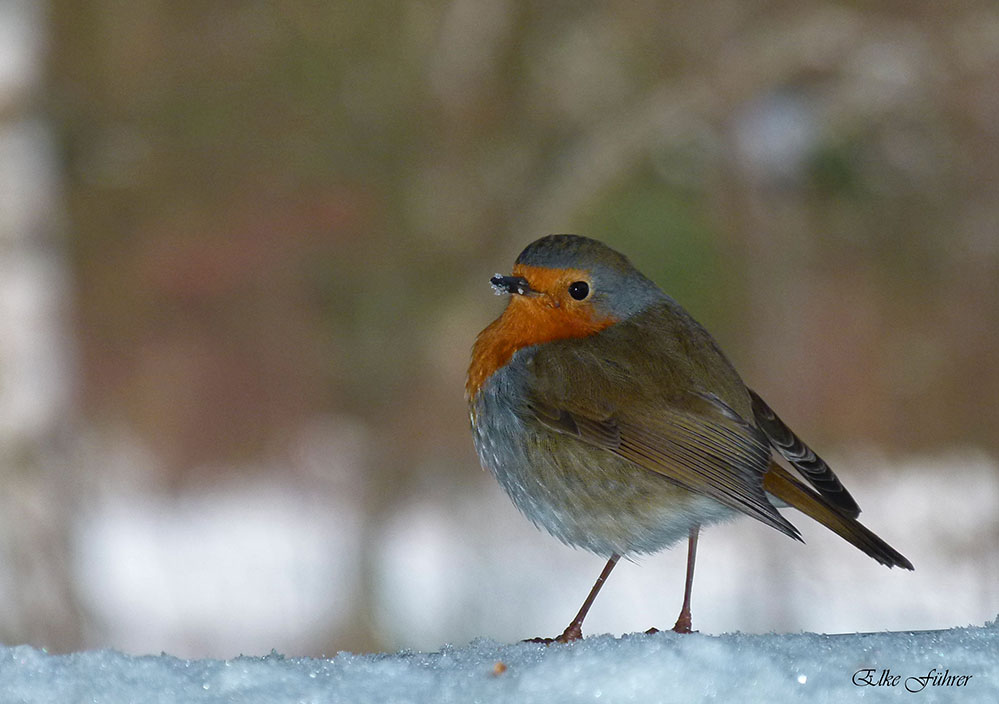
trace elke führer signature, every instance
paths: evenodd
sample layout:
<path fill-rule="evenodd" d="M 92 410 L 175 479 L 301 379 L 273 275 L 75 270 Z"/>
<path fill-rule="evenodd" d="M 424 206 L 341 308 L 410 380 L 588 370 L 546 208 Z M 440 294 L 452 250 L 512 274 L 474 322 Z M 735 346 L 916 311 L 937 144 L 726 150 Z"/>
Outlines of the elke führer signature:
<path fill-rule="evenodd" d="M 933 668 L 924 676 L 911 676 L 904 679 L 904 686 L 907 691 L 914 693 L 920 692 L 928 686 L 959 687 L 966 686 L 973 675 L 967 675 L 951 674 L 948 668 L 942 671 Z M 896 687 L 902 680 L 902 675 L 893 675 L 888 667 L 879 671 L 874 668 L 865 668 L 853 673 L 852 683 L 859 687 L 871 686 L 880 687 Z"/>

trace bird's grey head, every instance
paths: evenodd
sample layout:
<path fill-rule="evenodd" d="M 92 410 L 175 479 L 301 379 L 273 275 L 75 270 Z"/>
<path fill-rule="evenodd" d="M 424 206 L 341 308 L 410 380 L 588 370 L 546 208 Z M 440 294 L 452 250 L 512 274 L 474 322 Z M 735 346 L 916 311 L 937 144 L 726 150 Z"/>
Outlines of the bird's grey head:
<path fill-rule="evenodd" d="M 639 272 L 624 255 L 597 240 L 572 234 L 556 234 L 543 237 L 529 244 L 516 259 L 515 271 L 524 267 L 540 267 L 550 269 L 576 269 L 586 273 L 590 299 L 594 307 L 602 313 L 618 319 L 624 319 L 639 312 L 652 304 L 666 300 L 666 296 L 654 283 Z"/>

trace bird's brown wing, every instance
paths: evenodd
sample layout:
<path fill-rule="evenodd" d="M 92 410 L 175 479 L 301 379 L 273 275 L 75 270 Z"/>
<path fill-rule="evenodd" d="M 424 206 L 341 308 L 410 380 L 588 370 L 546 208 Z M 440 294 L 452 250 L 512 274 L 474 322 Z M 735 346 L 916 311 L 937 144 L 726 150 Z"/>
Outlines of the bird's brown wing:
<path fill-rule="evenodd" d="M 529 406 L 536 420 L 549 429 L 576 437 L 582 441 L 626 459 L 643 468 L 652 471 L 693 492 L 710 497 L 725 505 L 742 512 L 796 539 L 800 539 L 797 529 L 781 516 L 764 495 L 763 476 L 771 462 L 771 450 L 766 437 L 756 428 L 743 420 L 717 397 L 709 394 L 689 393 L 674 403 L 657 405 L 653 408 L 623 410 L 608 414 L 580 403 L 551 404 L 535 396 Z"/>
<path fill-rule="evenodd" d="M 699 396 L 690 409 L 665 409 L 648 428 L 630 419 L 600 418 L 549 406 L 536 400 L 530 405 L 536 419 L 550 429 L 574 436 L 591 445 L 602 448 L 659 474 L 691 491 L 709 496 L 800 540 L 799 532 L 779 514 L 764 496 L 763 489 L 822 524 L 882 564 L 912 570 L 912 563 L 883 540 L 821 494 L 812 490 L 773 460 L 766 438 L 754 427 L 747 424 L 717 399 L 709 396 Z"/>

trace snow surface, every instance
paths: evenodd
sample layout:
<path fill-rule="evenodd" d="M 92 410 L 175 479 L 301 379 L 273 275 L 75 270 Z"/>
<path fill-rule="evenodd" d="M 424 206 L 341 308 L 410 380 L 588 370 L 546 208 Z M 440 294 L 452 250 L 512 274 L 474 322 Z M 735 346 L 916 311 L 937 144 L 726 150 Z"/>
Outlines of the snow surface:
<path fill-rule="evenodd" d="M 862 697 L 875 701 L 911 697 L 920 702 L 999 702 L 999 619 L 980 627 L 903 633 L 752 635 L 678 635 L 671 632 L 615 637 L 598 635 L 570 645 L 502 644 L 482 639 L 460 648 L 445 646 L 437 652 L 364 655 L 341 653 L 330 659 L 286 658 L 275 653 L 265 657 L 240 657 L 230 660 L 183 660 L 168 656 L 131 657 L 111 650 L 54 656 L 27 646 L 0 649 L 0 701 L 21 704 L 91 702 L 95 704 L 282 703 L 503 702 L 683 702 L 718 701 L 767 702 L 798 701 L 839 703 Z M 969 677 L 962 686 L 927 685 L 918 692 L 920 681 L 933 671 Z M 878 682 L 882 669 L 899 678 L 895 685 L 857 685 L 853 680 Z"/>

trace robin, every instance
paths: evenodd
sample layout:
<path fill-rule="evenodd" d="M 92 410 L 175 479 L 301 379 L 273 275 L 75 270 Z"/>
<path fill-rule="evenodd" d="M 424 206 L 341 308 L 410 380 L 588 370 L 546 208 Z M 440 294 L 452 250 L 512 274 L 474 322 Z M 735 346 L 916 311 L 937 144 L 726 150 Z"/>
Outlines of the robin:
<path fill-rule="evenodd" d="M 687 537 L 688 553 L 683 603 L 674 631 L 691 632 L 690 600 L 699 527 L 746 514 L 799 541 L 800 533 L 774 506 L 792 506 L 833 531 L 883 565 L 914 569 L 907 559 L 856 520 L 861 509 L 827 464 L 793 433 L 758 394 L 746 386 L 711 335 L 674 300 L 641 273 L 623 255 L 596 240 L 574 235 L 549 235 L 530 244 L 518 256 L 511 276 L 495 275 L 490 281 L 497 293 L 511 295 L 503 313 L 476 337 L 466 383 L 475 446 L 482 465 L 493 473 L 521 513 L 563 542 L 609 558 L 578 614 L 556 641 L 566 642 L 582 638 L 582 623 L 597 593 L 621 556 L 655 553 Z M 796 473 L 777 463 L 776 451 Z"/>

